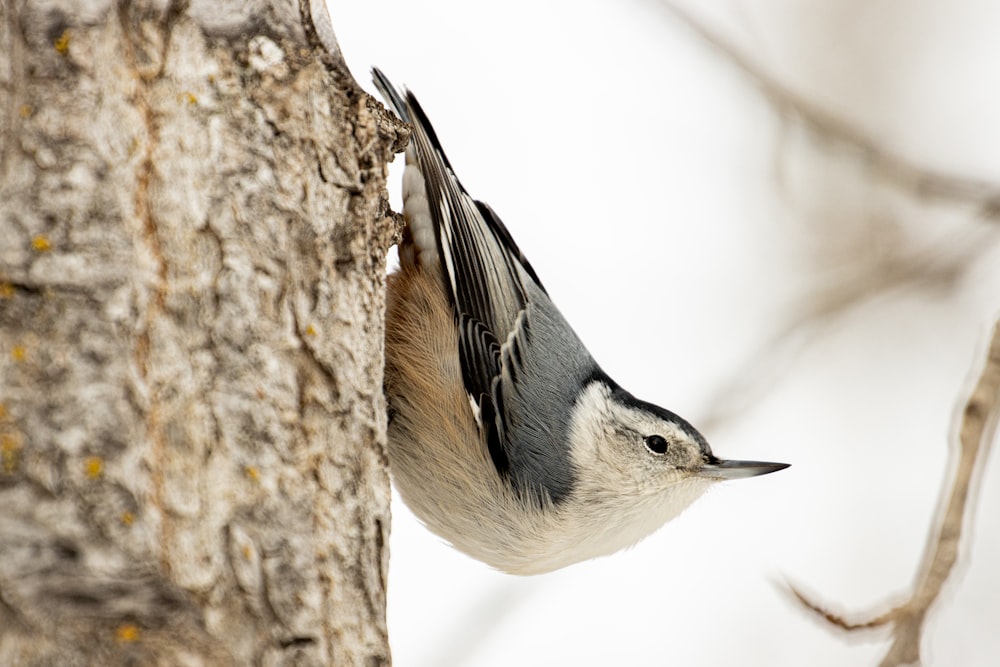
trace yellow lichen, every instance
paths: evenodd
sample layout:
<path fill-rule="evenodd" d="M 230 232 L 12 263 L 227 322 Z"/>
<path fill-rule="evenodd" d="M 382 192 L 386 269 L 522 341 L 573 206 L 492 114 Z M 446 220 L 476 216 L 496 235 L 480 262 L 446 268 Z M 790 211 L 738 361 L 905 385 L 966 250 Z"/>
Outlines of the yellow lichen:
<path fill-rule="evenodd" d="M 0 282 L 0 298 L 11 298 L 15 295 L 16 291 L 15 287 L 11 283 L 5 282 Z"/>
<path fill-rule="evenodd" d="M 245 466 L 245 475 L 253 481 L 259 481 L 260 477 L 260 472 L 256 467 L 252 466 Z"/>
<path fill-rule="evenodd" d="M 317 333 L 315 328 L 311 324 L 306 327 L 305 333 L 310 336 L 315 336 Z"/>
<path fill-rule="evenodd" d="M 16 345 L 11 350 L 11 355 L 14 361 L 19 362 L 24 361 L 27 355 L 27 350 L 25 346 L 21 345 Z"/>
<path fill-rule="evenodd" d="M 54 42 L 54 48 L 59 54 L 64 55 L 68 52 L 70 41 L 70 34 L 69 30 L 65 30 Z"/>
<path fill-rule="evenodd" d="M 45 252 L 51 250 L 51 243 L 47 236 L 43 234 L 38 234 L 32 240 L 32 247 L 39 252 Z"/>
<path fill-rule="evenodd" d="M 20 461 L 19 452 L 13 452 L 9 453 L 5 452 L 0 457 L 0 461 L 2 461 L 2 469 L 5 474 L 13 474 L 18 470 Z"/>
<path fill-rule="evenodd" d="M 26 104 L 22 104 L 19 109 L 19 114 L 22 118 L 26 119 L 30 117 L 32 113 L 33 109 L 32 109 L 31 105 Z"/>
<path fill-rule="evenodd" d="M 121 523 L 126 526 L 131 526 L 134 522 L 135 517 L 133 513 L 129 511 L 126 511 L 121 514 L 120 519 Z"/>
<path fill-rule="evenodd" d="M 22 446 L 20 438 L 15 434 L 9 433 L 5 433 L 0 436 L 0 463 L 2 463 L 3 472 L 9 474 L 15 472 L 19 466 Z"/>
<path fill-rule="evenodd" d="M 103 474 L 104 462 L 102 458 L 97 456 L 91 456 L 84 461 L 85 472 L 88 478 L 93 479 L 97 479 Z"/>
<path fill-rule="evenodd" d="M 132 623 L 123 623 L 116 628 L 116 638 L 119 643 L 133 643 L 139 640 L 141 633 L 141 631 L 139 627 Z"/>

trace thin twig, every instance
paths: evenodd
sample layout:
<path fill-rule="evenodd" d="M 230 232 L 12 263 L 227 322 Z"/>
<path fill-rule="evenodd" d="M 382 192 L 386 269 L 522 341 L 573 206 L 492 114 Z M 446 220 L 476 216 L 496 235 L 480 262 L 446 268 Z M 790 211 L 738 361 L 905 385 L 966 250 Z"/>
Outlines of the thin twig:
<path fill-rule="evenodd" d="M 862 621 L 851 621 L 841 614 L 832 611 L 820 605 L 793 585 L 788 584 L 789 590 L 798 602 L 833 626 L 849 632 L 854 631 L 879 628 L 892 622 L 896 609 L 891 610 L 878 616 Z"/>
<path fill-rule="evenodd" d="M 923 623 L 930 608 L 938 598 L 958 559 L 962 531 L 968 507 L 972 506 L 978 490 L 978 463 L 985 460 L 995 439 L 1000 413 L 1000 320 L 995 324 L 984 367 L 962 413 L 957 445 L 952 448 L 951 456 L 957 455 L 954 477 L 944 488 L 939 501 L 937 516 L 909 599 L 891 611 L 867 621 L 848 622 L 792 587 L 791 591 L 805 607 L 821 616 L 833 626 L 849 631 L 892 623 L 893 629 L 893 643 L 880 664 L 884 667 L 914 664 L 920 662 L 920 647 Z"/>
<path fill-rule="evenodd" d="M 962 530 L 968 508 L 974 504 L 978 479 L 975 474 L 981 461 L 985 460 L 995 437 L 1000 407 L 1000 324 L 995 325 L 985 365 L 963 411 L 957 445 L 951 449 L 954 477 L 944 485 L 938 504 L 938 511 L 909 599 L 885 613 L 864 615 L 868 620 L 851 621 L 812 600 L 793 586 L 788 588 L 801 604 L 833 626 L 849 632 L 891 625 L 893 642 L 881 665 L 889 667 L 919 663 L 923 623 L 930 608 L 938 598 L 958 559 Z M 746 75 L 781 114 L 796 117 L 820 139 L 845 145 L 857 151 L 871 170 L 893 185 L 916 196 L 978 205 L 983 217 L 994 218 L 1000 214 L 1000 185 L 984 180 L 964 177 L 917 165 L 888 150 L 858 128 L 806 99 L 778 81 L 744 51 L 670 0 L 659 0 L 662 6 Z M 846 285 L 799 321 L 791 324 L 779 338 L 790 338 L 795 332 L 802 333 L 803 325 L 823 320 L 852 306 L 871 293 L 871 289 L 856 289 L 859 285 Z M 904 271 L 881 283 L 883 287 L 898 286 L 915 279 L 911 273 Z"/>

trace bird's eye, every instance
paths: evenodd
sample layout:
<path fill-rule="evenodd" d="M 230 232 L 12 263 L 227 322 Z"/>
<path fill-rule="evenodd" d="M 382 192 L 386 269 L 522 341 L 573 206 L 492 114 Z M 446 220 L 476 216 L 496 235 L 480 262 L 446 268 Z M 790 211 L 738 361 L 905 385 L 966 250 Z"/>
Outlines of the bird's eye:
<path fill-rule="evenodd" d="M 668 448 L 668 444 L 665 438 L 659 435 L 652 435 L 644 437 L 645 446 L 652 452 L 659 455 L 665 454 Z"/>

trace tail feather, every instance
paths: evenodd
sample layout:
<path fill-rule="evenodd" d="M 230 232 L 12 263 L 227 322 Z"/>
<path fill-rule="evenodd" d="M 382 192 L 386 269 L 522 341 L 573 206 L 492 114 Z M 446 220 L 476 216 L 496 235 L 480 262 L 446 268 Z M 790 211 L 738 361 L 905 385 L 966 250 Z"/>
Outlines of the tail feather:
<path fill-rule="evenodd" d="M 405 122 L 411 122 L 407 111 L 405 102 L 399 92 L 384 73 L 378 67 L 372 67 L 373 82 L 385 101 L 390 104 L 397 115 Z"/>
<path fill-rule="evenodd" d="M 415 265 L 439 276 L 454 317 L 463 382 L 485 445 L 499 475 L 530 496 L 558 500 L 568 495 L 574 474 L 565 452 L 552 452 L 552 443 L 567 442 L 569 413 L 583 380 L 593 374 L 596 364 L 549 299 L 536 274 L 497 215 L 487 205 L 472 198 L 458 180 L 425 113 L 412 93 L 395 89 L 381 71 L 374 70 L 375 82 L 389 103 L 412 127 L 404 184 L 404 212 L 408 225 L 400 252 L 405 271 Z M 542 400 L 559 407 L 543 421 L 520 418 L 533 413 Z M 560 383 L 556 378 L 567 377 L 567 367 L 583 377 Z"/>

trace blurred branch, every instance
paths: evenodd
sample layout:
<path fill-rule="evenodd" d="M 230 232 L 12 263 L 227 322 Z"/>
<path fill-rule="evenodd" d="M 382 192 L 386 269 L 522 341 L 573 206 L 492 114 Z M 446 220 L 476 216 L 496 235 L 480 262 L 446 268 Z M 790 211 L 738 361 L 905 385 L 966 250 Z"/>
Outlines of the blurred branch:
<path fill-rule="evenodd" d="M 750 408 L 767 391 L 805 345 L 827 324 L 858 306 L 890 291 L 911 288 L 953 288 L 967 273 L 976 260 L 991 248 L 997 230 L 996 225 L 918 244 L 911 225 L 904 226 L 887 217 L 884 209 L 868 216 L 817 220 L 809 228 L 818 236 L 815 246 L 818 256 L 814 264 L 827 263 L 837 273 L 820 278 L 819 284 L 811 289 L 791 316 L 772 333 L 712 398 L 710 412 L 698 421 L 707 430 Z M 860 161 L 876 178 L 865 180 L 883 183 L 915 199 L 927 198 L 970 206 L 985 218 L 1000 218 L 1000 184 L 956 175 L 917 165 L 889 151 L 862 130 L 787 87 L 737 44 L 673 0 L 657 0 L 661 7 L 719 53 L 749 79 L 782 116 L 799 119 L 804 128 L 823 143 L 845 146 L 859 155 Z"/>
<path fill-rule="evenodd" d="M 987 219 L 1000 216 L 1000 184 L 978 179 L 965 177 L 917 165 L 889 151 L 858 128 L 806 99 L 781 83 L 745 52 L 699 19 L 670 0 L 660 0 L 661 6 L 729 60 L 733 65 L 746 74 L 767 99 L 783 114 L 797 117 L 821 139 L 845 144 L 857 150 L 874 171 L 899 188 L 919 196 L 977 204 Z"/>
<path fill-rule="evenodd" d="M 937 599 L 957 560 L 962 530 L 967 510 L 977 490 L 973 484 L 978 462 L 986 460 L 995 436 L 1000 413 L 1000 320 L 995 324 L 984 367 L 962 413 L 957 445 L 950 454 L 958 457 L 954 478 L 944 489 L 939 501 L 937 521 L 923 555 L 920 569 L 908 600 L 886 613 L 858 622 L 847 621 L 844 617 L 828 611 L 824 605 L 815 602 L 793 587 L 792 592 L 806 608 L 820 615 L 830 624 L 846 631 L 853 631 L 885 625 L 893 625 L 893 643 L 880 665 L 887 667 L 919 663 L 923 623 L 930 608 Z"/>
<path fill-rule="evenodd" d="M 881 295 L 904 289 L 951 289 L 982 254 L 991 248 L 992 229 L 982 228 L 959 235 L 928 247 L 901 250 L 902 242 L 895 251 L 866 261 L 858 257 L 849 264 L 850 273 L 829 278 L 823 286 L 811 289 L 792 311 L 795 315 L 790 317 L 747 358 L 747 362 L 736 369 L 714 394 L 707 412 L 699 416 L 698 423 L 708 431 L 750 409 L 774 384 L 803 347 L 822 331 L 822 327 Z"/>
<path fill-rule="evenodd" d="M 1000 321 L 996 322 L 985 365 L 963 411 L 956 446 L 950 451 L 952 478 L 945 480 L 922 560 L 908 599 L 883 614 L 863 613 L 852 619 L 830 610 L 790 584 L 789 589 L 799 602 L 831 626 L 851 633 L 891 625 L 893 643 L 881 663 L 883 667 L 919 663 L 923 623 L 931 606 L 936 602 L 957 561 L 963 525 L 969 507 L 974 507 L 977 464 L 985 460 L 995 437 L 1000 409 Z M 872 262 L 858 261 L 863 245 L 844 243 L 849 252 L 836 258 L 838 267 L 850 267 L 849 274 L 812 293 L 806 306 L 771 338 L 736 377 L 753 379 L 747 382 L 731 382 L 712 403 L 727 407 L 699 423 L 723 420 L 744 407 L 761 392 L 821 323 L 828 322 L 876 294 L 909 286 L 953 286 L 987 246 L 982 235 L 976 234 L 921 249 L 907 248 L 902 236 Z M 1000 218 L 1000 184 L 918 165 L 885 148 L 865 132 L 782 84 L 746 52 L 710 26 L 670 0 L 659 0 L 659 5 L 722 55 L 749 79 L 782 116 L 798 119 L 806 129 L 825 144 L 839 144 L 856 151 L 865 165 L 879 180 L 916 198 L 933 199 L 975 206 L 985 218 Z M 862 229 L 879 233 L 877 220 Z M 846 236 L 844 228 L 837 226 L 838 239 Z"/>

